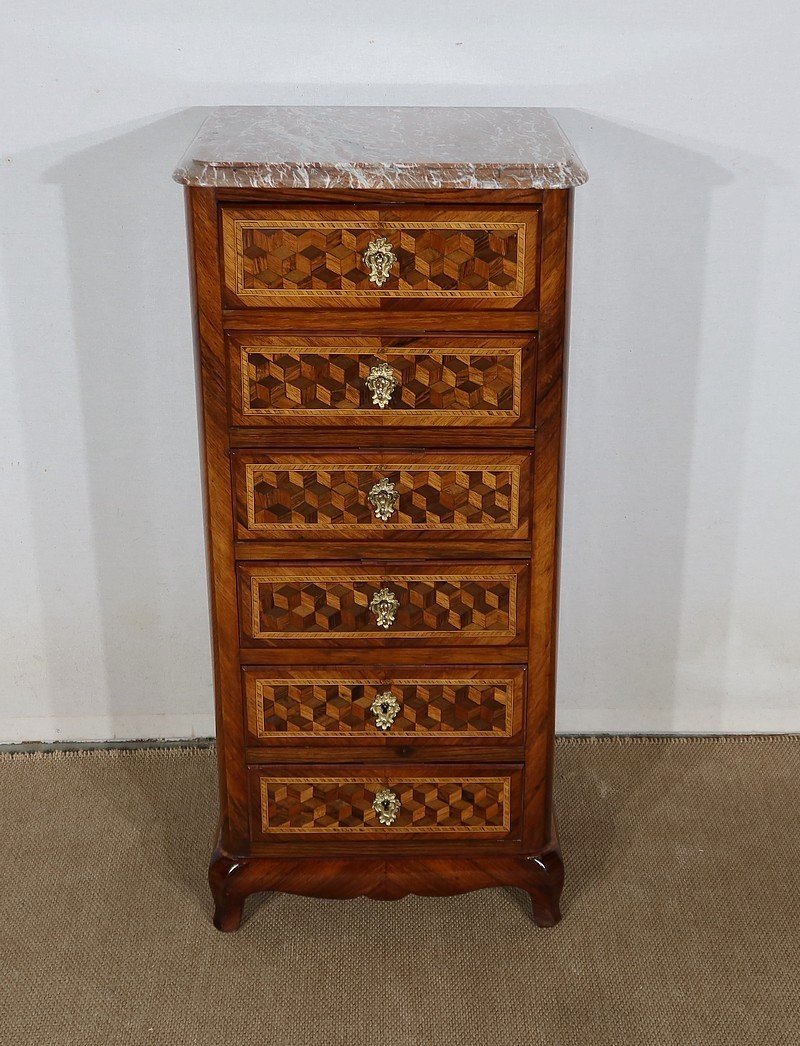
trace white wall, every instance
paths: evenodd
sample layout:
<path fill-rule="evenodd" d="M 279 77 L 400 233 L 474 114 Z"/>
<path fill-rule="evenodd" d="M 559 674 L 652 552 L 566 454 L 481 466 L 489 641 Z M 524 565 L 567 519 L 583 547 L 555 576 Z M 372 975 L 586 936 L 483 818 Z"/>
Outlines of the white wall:
<path fill-rule="evenodd" d="M 555 109 L 592 173 L 589 185 L 577 192 L 558 723 L 562 731 L 751 731 L 800 729 L 800 536 L 798 524 L 800 346 L 798 12 L 794 3 L 609 0 L 421 0 L 235 4 L 99 1 L 9 0 L 3 25 L 2 188 L 2 562 L 0 566 L 0 741 L 206 735 L 213 731 L 193 372 L 181 193 L 170 172 L 209 106 L 219 104 L 337 104 L 547 105 Z"/>

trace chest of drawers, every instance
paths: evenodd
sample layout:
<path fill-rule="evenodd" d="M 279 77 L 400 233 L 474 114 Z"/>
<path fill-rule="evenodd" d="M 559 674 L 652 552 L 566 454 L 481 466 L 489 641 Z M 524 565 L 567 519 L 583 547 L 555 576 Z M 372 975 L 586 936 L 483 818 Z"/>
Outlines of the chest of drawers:
<path fill-rule="evenodd" d="M 211 114 L 174 176 L 186 186 L 193 263 L 215 675 L 220 799 L 219 841 L 209 871 L 218 928 L 237 929 L 247 895 L 266 889 L 329 897 L 451 894 L 498 884 L 527 890 L 537 924 L 557 921 L 563 868 L 556 837 L 551 798 L 560 454 L 570 195 L 586 175 L 558 126 L 542 109 L 227 109 Z"/>

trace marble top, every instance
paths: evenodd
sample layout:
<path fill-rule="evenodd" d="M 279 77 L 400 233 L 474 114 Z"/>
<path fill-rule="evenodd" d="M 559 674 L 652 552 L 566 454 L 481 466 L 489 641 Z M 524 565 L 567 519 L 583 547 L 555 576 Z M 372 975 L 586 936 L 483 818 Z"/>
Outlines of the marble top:
<path fill-rule="evenodd" d="M 236 188 L 472 189 L 567 188 L 585 183 L 588 174 L 555 119 L 543 108 L 358 107 L 251 107 L 220 107 L 210 113 L 173 174 L 176 181 L 193 186 Z"/>

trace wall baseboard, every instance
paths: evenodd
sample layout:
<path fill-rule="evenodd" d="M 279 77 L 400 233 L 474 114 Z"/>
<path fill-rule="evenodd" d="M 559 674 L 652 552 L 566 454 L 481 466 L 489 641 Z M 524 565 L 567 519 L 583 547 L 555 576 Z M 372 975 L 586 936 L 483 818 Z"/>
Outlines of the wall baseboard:
<path fill-rule="evenodd" d="M 186 749 L 212 749 L 217 745 L 214 737 L 179 739 L 144 739 L 80 742 L 73 741 L 12 743 L 0 744 L 0 754 L 25 754 L 119 750 L 124 751 Z M 777 740 L 795 740 L 800 742 L 800 733 L 792 732 L 671 733 L 639 733 L 615 734 L 611 733 L 557 734 L 557 741 L 566 744 L 587 744 L 608 742 L 625 743 L 678 743 L 711 741 L 746 742 Z"/>
<path fill-rule="evenodd" d="M 216 743 L 214 737 L 171 739 L 148 739 L 78 742 L 71 741 L 59 742 L 35 742 L 0 744 L 0 754 L 30 754 L 56 752 L 69 752 L 117 750 L 123 751 L 196 748 L 201 749 L 214 748 Z"/>

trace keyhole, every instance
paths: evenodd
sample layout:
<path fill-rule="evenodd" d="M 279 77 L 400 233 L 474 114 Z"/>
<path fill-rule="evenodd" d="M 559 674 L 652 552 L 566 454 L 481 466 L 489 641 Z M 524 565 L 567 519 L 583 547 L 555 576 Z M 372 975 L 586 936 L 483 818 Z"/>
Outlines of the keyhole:
<path fill-rule="evenodd" d="M 381 704 L 381 710 L 383 714 L 387 714 L 389 710 L 389 706 L 387 702 L 385 702 Z"/>
<path fill-rule="evenodd" d="M 382 804 L 384 809 L 388 811 L 389 805 L 390 805 L 388 800 L 384 800 Z"/>

